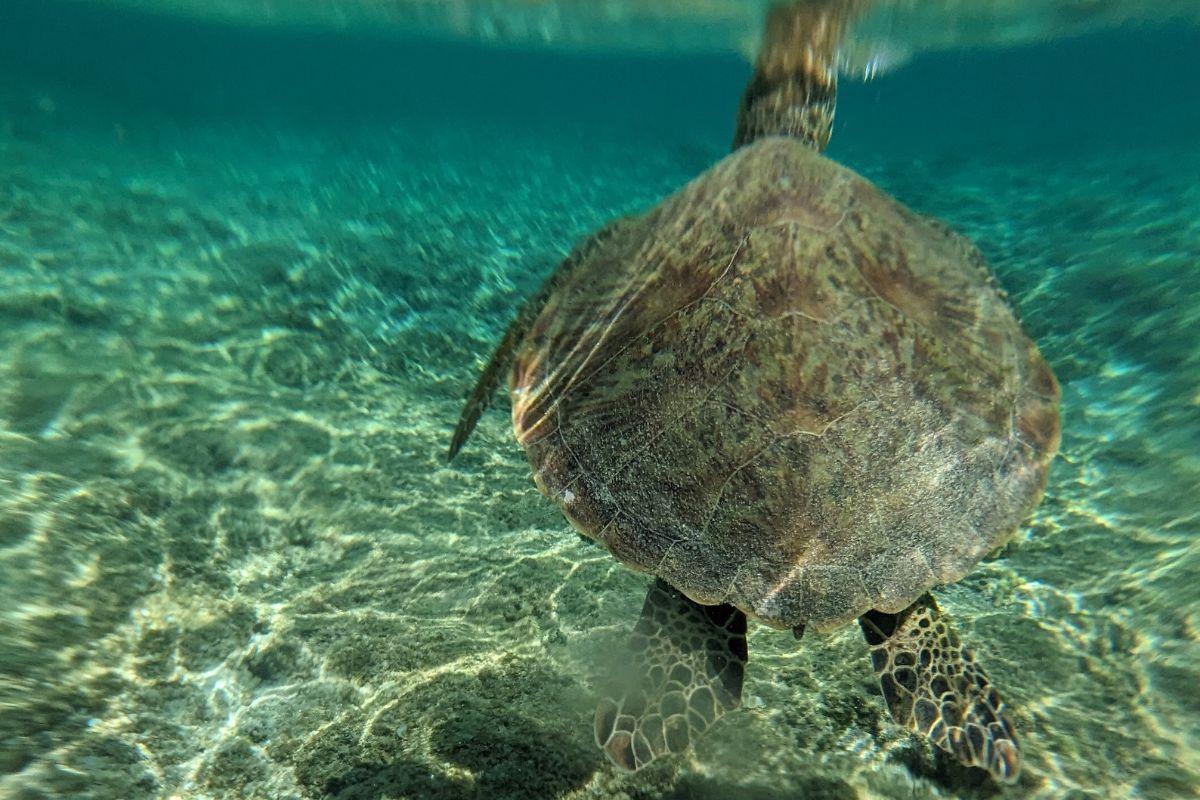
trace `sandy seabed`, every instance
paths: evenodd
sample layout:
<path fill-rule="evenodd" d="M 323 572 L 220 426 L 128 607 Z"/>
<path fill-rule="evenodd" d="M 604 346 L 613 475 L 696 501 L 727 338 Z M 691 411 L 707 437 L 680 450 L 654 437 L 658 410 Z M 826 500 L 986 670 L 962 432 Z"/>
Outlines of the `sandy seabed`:
<path fill-rule="evenodd" d="M 626 777 L 608 767 L 591 740 L 591 712 L 604 665 L 635 621 L 647 582 L 578 537 L 533 486 L 500 400 L 452 467 L 443 456 L 462 399 L 513 310 L 580 235 L 614 216 L 651 205 L 722 153 L 567 133 L 550 142 L 516 128 L 474 133 L 413 127 L 290 134 L 237 125 L 182 129 L 165 122 L 133 121 L 111 129 L 63 122 L 70 109 L 12 90 L 0 153 L 0 798 L 974 798 L 1002 793 L 889 722 L 857 629 L 794 640 L 764 627 L 751 630 L 745 707 L 716 726 L 690 756 Z M 1200 782 L 1200 552 L 1195 492 L 1200 484 L 1200 285 L 1194 277 L 1200 250 L 1200 150 L 1093 153 L 1013 163 L 958 158 L 921 162 L 858 153 L 852 165 L 921 211 L 939 216 L 980 243 L 1064 385 L 1064 443 L 1043 505 L 1011 546 L 938 596 L 1012 705 L 1028 759 L 1016 796 L 1039 798 L 1193 797 Z"/>

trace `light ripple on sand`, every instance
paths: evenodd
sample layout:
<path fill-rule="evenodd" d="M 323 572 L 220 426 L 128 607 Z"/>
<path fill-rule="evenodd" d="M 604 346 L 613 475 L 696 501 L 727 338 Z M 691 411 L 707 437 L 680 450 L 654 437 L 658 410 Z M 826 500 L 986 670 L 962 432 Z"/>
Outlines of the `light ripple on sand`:
<path fill-rule="evenodd" d="M 720 796 L 736 792 L 875 797 L 981 796 L 984 792 L 887 721 L 855 630 L 795 642 L 770 630 L 753 630 L 746 709 L 725 721 L 682 763 L 630 779 L 604 770 L 589 737 L 594 685 L 635 619 L 645 582 L 578 538 L 532 487 L 501 402 L 452 468 L 440 460 L 460 400 L 512 308 L 583 230 L 660 197 L 688 171 L 669 153 L 628 155 L 622 143 L 552 145 L 514 134 L 485 165 L 466 156 L 479 146 L 462 132 L 436 141 L 397 130 L 330 157 L 319 141 L 264 142 L 259 132 L 229 128 L 170 142 L 188 155 L 184 166 L 167 151 L 95 153 L 93 144 L 61 130 L 0 164 L 0 187 L 13 201 L 0 229 L 0 383 L 0 631 L 6 652 L 0 691 L 0 794 L 32 787 L 59 797 L 300 797 L 340 791 L 417 796 Z M 1109 157 L 1024 165 L 928 165 L 861 159 L 858 166 L 898 195 L 958 226 L 982 244 L 1064 382 L 1064 446 L 1045 502 L 1019 540 L 941 596 L 1015 707 L 1029 760 L 1023 791 L 1030 797 L 1179 796 L 1198 782 L 1196 512 L 1184 499 L 1200 484 L 1194 347 L 1200 305 L 1189 255 L 1197 247 L 1196 153 L 1127 154 L 1123 173 Z M 1149 174 L 1154 196 L 1128 185 Z"/>

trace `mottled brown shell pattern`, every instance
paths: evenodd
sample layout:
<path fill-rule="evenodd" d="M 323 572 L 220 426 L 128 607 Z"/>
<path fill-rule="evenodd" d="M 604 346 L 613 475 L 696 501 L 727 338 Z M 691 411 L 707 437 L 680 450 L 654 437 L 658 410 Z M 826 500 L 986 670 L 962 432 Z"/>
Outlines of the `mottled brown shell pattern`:
<path fill-rule="evenodd" d="M 792 140 L 772 137 L 739 149 L 643 216 L 616 223 L 586 244 L 517 350 L 511 381 L 514 426 L 540 487 L 578 527 L 631 567 L 658 575 L 700 604 L 731 603 L 771 625 L 831 627 L 871 610 L 900 611 L 933 585 L 959 579 L 982 557 L 1008 539 L 1039 500 L 1058 440 L 1058 389 L 1054 376 L 1016 320 L 975 246 L 939 223 L 916 215 L 856 174 Z"/>

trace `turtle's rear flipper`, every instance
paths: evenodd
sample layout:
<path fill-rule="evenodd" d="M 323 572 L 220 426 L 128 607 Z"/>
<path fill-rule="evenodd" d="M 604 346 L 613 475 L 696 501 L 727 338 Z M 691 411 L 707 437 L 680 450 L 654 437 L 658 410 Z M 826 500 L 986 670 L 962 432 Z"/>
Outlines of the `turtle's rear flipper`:
<path fill-rule="evenodd" d="M 963 764 L 987 770 L 998 782 L 1015 782 L 1020 770 L 1020 749 L 1004 704 L 982 668 L 975 662 L 928 593 L 899 614 L 871 611 L 858 619 L 871 649 L 872 661 L 891 715 L 899 723 L 930 738 L 934 744 L 952 754 Z"/>
<path fill-rule="evenodd" d="M 739 705 L 746 657 L 746 615 L 730 605 L 700 606 L 661 580 L 657 580 L 645 599 L 640 619 L 631 638 L 627 670 L 616 679 L 617 690 L 599 702 L 595 715 L 596 742 L 615 765 L 629 771 L 639 770 L 662 755 L 682 753 L 719 718 Z"/>

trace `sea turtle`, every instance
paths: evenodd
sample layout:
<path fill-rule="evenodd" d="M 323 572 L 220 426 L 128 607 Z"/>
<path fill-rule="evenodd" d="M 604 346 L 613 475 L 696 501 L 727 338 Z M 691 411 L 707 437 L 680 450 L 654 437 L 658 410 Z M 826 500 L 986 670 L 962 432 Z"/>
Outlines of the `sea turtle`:
<path fill-rule="evenodd" d="M 635 771 L 667 753 L 679 753 L 741 700 L 748 617 L 797 634 L 859 620 L 892 718 L 1000 781 L 1015 781 L 1020 765 L 1019 745 L 1003 701 L 927 590 L 962 578 L 980 559 L 1008 540 L 1039 501 L 1059 439 L 1058 384 L 972 244 L 940 223 L 914 213 L 851 170 L 821 155 L 832 128 L 837 47 L 854 4 L 814 0 L 771 8 L 762 50 L 740 106 L 733 152 L 649 212 L 613 223 L 577 247 L 512 323 L 467 403 L 450 447 L 451 459 L 469 435 L 504 371 L 509 371 L 514 429 L 541 492 L 557 503 L 576 528 L 630 567 L 656 576 L 631 639 L 629 671 L 621 690 L 600 701 L 594 718 L 597 743 L 616 766 Z"/>

